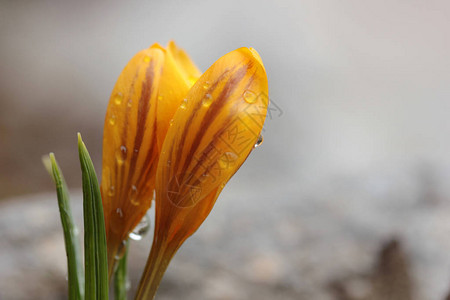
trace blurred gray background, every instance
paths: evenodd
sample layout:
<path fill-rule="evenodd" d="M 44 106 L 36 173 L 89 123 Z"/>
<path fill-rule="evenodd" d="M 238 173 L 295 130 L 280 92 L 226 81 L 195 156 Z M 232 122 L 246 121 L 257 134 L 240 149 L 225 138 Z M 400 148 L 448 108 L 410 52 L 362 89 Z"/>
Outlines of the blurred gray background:
<path fill-rule="evenodd" d="M 171 265 L 160 292 L 161 299 L 443 299 L 450 288 L 450 58 L 450 5 L 449 1 L 385 0 L 215 1 L 12 1 L 0 0 L 0 198 L 0 281 L 7 287 L 0 289 L 0 299 L 29 299 L 30 294 L 49 299 L 65 299 L 65 260 L 53 187 L 41 163 L 41 155 L 54 151 L 74 193 L 74 207 L 80 207 L 80 176 L 76 148 L 76 132 L 81 131 L 99 173 L 104 115 L 111 90 L 123 67 L 136 52 L 156 42 L 164 44 L 173 38 L 204 71 L 220 56 L 241 46 L 253 47 L 259 51 L 267 70 L 272 109 L 266 123 L 264 145 L 257 149 L 225 189 L 210 217 L 196 235 L 186 243 Z M 137 280 L 150 242 L 136 245 L 136 269 L 131 277 Z M 387 270 L 384 259 L 396 262 Z M 38 282 L 29 286 L 26 275 Z M 36 255 L 60 259 L 36 259 Z M 60 283 L 59 290 L 48 287 Z"/>

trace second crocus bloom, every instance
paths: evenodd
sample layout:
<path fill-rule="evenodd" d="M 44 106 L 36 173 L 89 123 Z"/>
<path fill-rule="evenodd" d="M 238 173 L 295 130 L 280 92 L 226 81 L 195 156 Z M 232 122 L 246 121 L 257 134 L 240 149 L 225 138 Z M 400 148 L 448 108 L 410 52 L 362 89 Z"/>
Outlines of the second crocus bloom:
<path fill-rule="evenodd" d="M 122 252 L 123 241 L 127 239 L 129 234 L 142 218 L 151 205 L 155 188 L 155 176 L 161 148 L 172 118 L 188 91 L 201 74 L 184 51 L 171 42 L 166 48 L 156 44 L 147 49 L 141 51 L 132 58 L 121 73 L 112 92 L 105 117 L 103 144 L 103 159 L 101 188 L 104 210 L 108 249 L 108 260 L 111 275 L 115 259 Z"/>

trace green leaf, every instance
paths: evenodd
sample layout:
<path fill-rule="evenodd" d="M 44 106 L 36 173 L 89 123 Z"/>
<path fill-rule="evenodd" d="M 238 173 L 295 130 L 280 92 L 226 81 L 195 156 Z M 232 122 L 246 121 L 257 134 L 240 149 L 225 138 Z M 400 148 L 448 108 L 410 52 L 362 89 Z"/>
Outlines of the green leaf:
<path fill-rule="evenodd" d="M 83 267 L 81 259 L 82 255 L 81 254 L 80 243 L 78 237 L 78 230 L 73 220 L 70 204 L 70 200 L 67 186 L 62 173 L 53 153 L 43 158 L 44 165 L 55 183 L 56 187 L 60 216 L 64 234 L 65 246 L 67 258 L 68 270 L 69 300 L 80 300 L 84 299 L 84 280 Z"/>
<path fill-rule="evenodd" d="M 82 172 L 83 198 L 84 223 L 85 259 L 85 264 L 86 284 L 85 288 L 86 300 L 104 300 L 108 299 L 108 279 L 107 252 L 105 228 L 104 218 L 101 195 L 97 178 L 94 167 L 86 147 L 81 138 L 81 136 L 78 132 L 78 145 L 79 155 Z"/>
<path fill-rule="evenodd" d="M 127 258 L 129 245 L 129 241 L 127 241 L 125 245 L 122 247 L 125 247 L 125 252 L 123 256 L 119 261 L 117 265 L 117 269 L 115 270 L 114 277 L 114 284 L 115 300 L 126 300 L 127 298 Z"/>

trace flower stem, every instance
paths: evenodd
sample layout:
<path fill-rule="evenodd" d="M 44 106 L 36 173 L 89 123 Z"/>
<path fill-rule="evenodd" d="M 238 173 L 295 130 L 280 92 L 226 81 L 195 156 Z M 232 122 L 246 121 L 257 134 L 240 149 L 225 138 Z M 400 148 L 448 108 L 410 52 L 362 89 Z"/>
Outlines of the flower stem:
<path fill-rule="evenodd" d="M 177 251 L 177 247 L 173 248 L 165 245 L 161 246 L 156 243 L 153 246 L 146 264 L 143 275 L 142 275 L 135 298 L 135 300 L 147 300 L 154 299 L 158 288 L 165 272 L 169 264 L 171 259 Z"/>
<path fill-rule="evenodd" d="M 125 246 L 126 247 L 125 252 L 122 258 L 118 261 L 118 265 L 116 271 L 115 269 L 114 278 L 114 288 L 115 300 L 126 300 L 127 298 L 127 282 L 128 278 L 127 273 L 127 259 L 129 243 L 128 240 Z"/>

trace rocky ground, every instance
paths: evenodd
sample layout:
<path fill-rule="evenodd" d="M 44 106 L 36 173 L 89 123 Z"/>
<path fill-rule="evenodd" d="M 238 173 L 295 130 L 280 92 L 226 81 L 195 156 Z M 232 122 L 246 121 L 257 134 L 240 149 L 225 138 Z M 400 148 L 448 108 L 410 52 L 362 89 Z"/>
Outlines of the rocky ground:
<path fill-rule="evenodd" d="M 315 190 L 311 193 L 296 186 L 284 191 L 283 198 L 272 186 L 262 187 L 256 193 L 246 192 L 238 181 L 232 182 L 224 191 L 211 215 L 197 233 L 185 243 L 172 262 L 159 291 L 158 298 L 162 300 L 177 299 L 264 299 L 371 300 L 444 299 L 450 287 L 450 245 L 448 237 L 450 233 L 450 206 L 444 194 L 430 193 L 429 185 L 423 177 L 403 174 L 403 181 L 394 183 L 399 174 L 383 174 L 383 175 L 334 180 L 325 188 Z M 0 299 L 66 299 L 66 270 L 64 248 L 55 195 L 51 193 L 11 199 L 0 203 Z M 133 241 L 130 256 L 131 294 L 134 289 L 149 250 L 151 235 L 140 241 Z M 81 221 L 81 193 L 76 191 L 72 197 L 77 220 Z"/>

